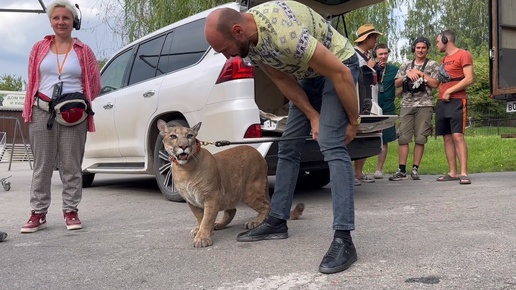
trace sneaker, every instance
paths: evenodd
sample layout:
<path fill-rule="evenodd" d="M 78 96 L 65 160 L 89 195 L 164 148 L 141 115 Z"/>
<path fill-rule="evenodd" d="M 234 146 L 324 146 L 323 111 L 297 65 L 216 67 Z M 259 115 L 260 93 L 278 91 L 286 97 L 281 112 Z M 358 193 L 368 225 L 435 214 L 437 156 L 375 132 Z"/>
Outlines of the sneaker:
<path fill-rule="evenodd" d="M 68 212 L 64 212 L 64 216 L 66 227 L 69 230 L 74 230 L 81 229 L 82 227 L 82 225 L 80 219 L 79 219 L 77 211 L 72 211 Z"/>
<path fill-rule="evenodd" d="M 354 178 L 354 186 L 361 186 L 361 183 L 359 179 L 358 178 Z"/>
<path fill-rule="evenodd" d="M 262 223 L 255 228 L 241 233 L 237 237 L 237 241 L 242 242 L 251 242 L 263 240 L 284 239 L 288 238 L 288 228 L 285 222 L 278 226 L 274 226 L 268 223 L 265 219 Z"/>
<path fill-rule="evenodd" d="M 418 169 L 415 167 L 413 167 L 411 173 L 411 178 L 414 180 L 419 180 L 421 179 L 418 173 Z"/>
<path fill-rule="evenodd" d="M 383 172 L 379 170 L 376 170 L 373 175 L 373 178 L 376 179 L 383 179 Z"/>
<path fill-rule="evenodd" d="M 21 228 L 21 233 L 32 233 L 46 228 L 46 214 L 44 213 L 40 213 L 38 214 L 34 212 L 36 211 L 31 211 L 31 215 L 29 219 L 25 225 Z"/>
<path fill-rule="evenodd" d="M 4 241 L 7 237 L 7 233 L 0 231 L 0 242 Z"/>
<path fill-rule="evenodd" d="M 374 183 L 375 181 L 375 179 L 369 176 L 364 174 L 365 175 L 361 175 L 363 176 L 357 178 L 360 182 L 365 183 Z"/>
<path fill-rule="evenodd" d="M 341 238 L 337 238 L 335 237 L 331 244 L 329 249 L 325 255 L 319 267 L 319 272 L 326 274 L 330 274 L 340 272 L 345 270 L 349 268 L 357 259 L 357 253 L 355 248 L 353 244 L 348 244 Z"/>
<path fill-rule="evenodd" d="M 407 179 L 407 177 L 406 173 L 401 172 L 401 171 L 399 168 L 398 171 L 390 177 L 389 178 L 390 181 L 394 181 L 405 180 Z"/>

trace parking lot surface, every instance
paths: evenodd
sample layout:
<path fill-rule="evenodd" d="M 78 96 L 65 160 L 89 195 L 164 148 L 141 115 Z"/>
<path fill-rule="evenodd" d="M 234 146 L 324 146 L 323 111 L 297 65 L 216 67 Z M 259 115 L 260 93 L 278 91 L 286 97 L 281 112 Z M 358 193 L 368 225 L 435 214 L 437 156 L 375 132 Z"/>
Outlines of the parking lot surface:
<path fill-rule="evenodd" d="M 32 173 L 27 162 L 15 162 L 9 172 L 7 163 L 0 163 L 0 179 L 10 175 L 11 191 L 0 189 L 0 229 L 10 235 L 0 246 L 0 289 L 516 289 L 516 172 L 472 174 L 472 185 L 461 185 L 457 182 L 436 182 L 437 176 L 422 176 L 422 180 L 392 182 L 385 179 L 355 187 L 356 227 L 353 236 L 358 253 L 358 261 L 347 271 L 331 275 L 319 274 L 318 266 L 332 239 L 332 213 L 329 188 L 297 192 L 294 202 L 304 202 L 306 206 L 302 219 L 289 222 L 289 239 L 239 244 L 235 237 L 255 213 L 244 205 L 238 207 L 236 217 L 227 229 L 214 232 L 214 246 L 200 249 L 193 247 L 189 232 L 195 225 L 195 218 L 185 203 L 169 202 L 162 197 L 152 176 L 137 175 L 97 175 L 92 187 L 84 189 L 79 214 L 85 228 L 75 231 L 66 231 L 61 210 L 61 187 L 58 171 L 53 176 L 52 203 L 47 218 L 48 228 L 32 234 L 22 234 L 18 231 L 30 215 L 29 192 Z"/>

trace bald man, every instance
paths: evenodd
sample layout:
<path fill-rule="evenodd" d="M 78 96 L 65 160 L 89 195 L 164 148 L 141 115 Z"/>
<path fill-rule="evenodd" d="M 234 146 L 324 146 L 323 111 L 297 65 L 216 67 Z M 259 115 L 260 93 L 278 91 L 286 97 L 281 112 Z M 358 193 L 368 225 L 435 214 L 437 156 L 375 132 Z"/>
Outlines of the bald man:
<path fill-rule="evenodd" d="M 350 233 L 355 227 L 354 220 L 353 171 L 350 157 L 346 146 L 355 136 L 360 120 L 355 86 L 359 72 L 358 59 L 351 42 L 340 34 L 322 17 L 309 7 L 294 1 L 272 1 L 251 8 L 247 13 L 241 13 L 232 9 L 224 8 L 213 11 L 206 20 L 205 33 L 207 40 L 215 51 L 223 54 L 226 58 L 238 56 L 247 57 L 264 71 L 290 101 L 288 119 L 283 136 L 288 137 L 306 136 L 311 132 L 329 166 L 332 192 L 334 237 L 329 249 L 320 264 L 319 271 L 327 274 L 339 272 L 348 269 L 358 258 Z M 254 229 L 238 234 L 237 241 L 246 242 L 273 239 L 284 239 L 288 237 L 287 222 L 299 171 L 300 158 L 305 139 L 291 141 L 280 141 L 279 145 L 275 189 L 271 202 L 271 210 L 267 219 Z"/>

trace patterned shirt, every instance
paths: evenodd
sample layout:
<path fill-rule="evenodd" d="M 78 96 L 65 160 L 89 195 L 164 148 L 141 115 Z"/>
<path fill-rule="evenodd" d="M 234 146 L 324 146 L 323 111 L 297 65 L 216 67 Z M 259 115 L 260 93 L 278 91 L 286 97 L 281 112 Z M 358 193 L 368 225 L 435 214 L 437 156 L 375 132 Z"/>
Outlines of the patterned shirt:
<path fill-rule="evenodd" d="M 426 88 L 426 92 L 424 91 L 414 93 L 406 92 L 402 93 L 402 98 L 401 107 L 422 107 L 433 106 L 433 101 L 432 88 L 427 85 Z M 431 76 L 432 78 L 436 78 L 439 71 L 439 64 L 435 61 L 429 60 L 424 69 L 424 73 Z M 408 61 L 401 66 L 398 71 L 396 78 L 404 78 L 409 70 L 412 69 L 412 61 Z M 414 64 L 414 69 L 421 70 L 423 65 Z"/>
<path fill-rule="evenodd" d="M 48 35 L 42 40 L 36 43 L 33 47 L 29 56 L 28 73 L 28 86 L 26 92 L 25 101 L 22 115 L 24 118 L 25 122 L 31 122 L 32 110 L 34 103 L 34 98 L 40 85 L 40 72 L 39 68 L 42 61 L 48 53 L 53 42 L 54 36 L 52 35 Z M 81 67 L 83 92 L 91 103 L 100 92 L 101 88 L 100 79 L 100 70 L 95 56 L 91 48 L 86 45 L 76 38 L 74 38 L 73 48 L 77 55 Z M 88 115 L 88 132 L 95 132 L 94 120 L 92 115 Z"/>
<path fill-rule="evenodd" d="M 255 63 L 263 63 L 281 71 L 289 74 L 298 79 L 310 78 L 320 76 L 308 66 L 308 62 L 314 54 L 316 46 L 320 42 L 342 61 L 356 54 L 350 41 L 339 33 L 320 15 L 309 7 L 294 1 L 270 1 L 254 7 L 247 11 L 253 15 L 258 28 L 258 41 L 256 45 L 250 44 L 249 59 Z"/>

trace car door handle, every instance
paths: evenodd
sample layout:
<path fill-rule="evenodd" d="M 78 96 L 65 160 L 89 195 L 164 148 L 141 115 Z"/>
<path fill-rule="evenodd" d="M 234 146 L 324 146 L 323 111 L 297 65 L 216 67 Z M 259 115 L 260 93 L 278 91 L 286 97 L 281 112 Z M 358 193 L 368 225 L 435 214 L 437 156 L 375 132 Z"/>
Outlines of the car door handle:
<path fill-rule="evenodd" d="M 110 102 L 106 104 L 102 107 L 105 109 L 112 109 L 113 108 L 113 104 Z"/>
<path fill-rule="evenodd" d="M 155 90 L 150 90 L 146 92 L 143 94 L 144 99 L 145 98 L 149 98 L 151 97 L 155 94 Z"/>

